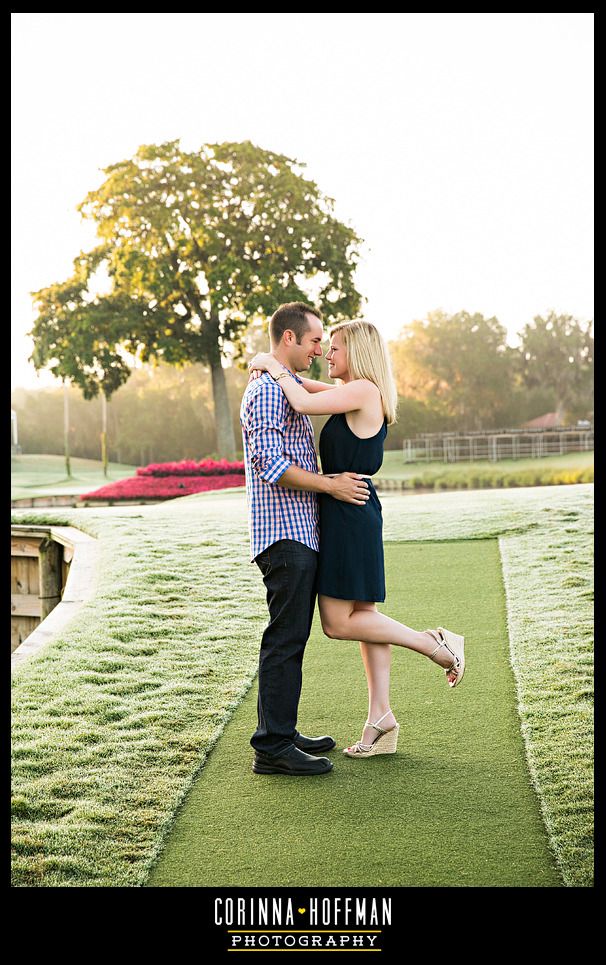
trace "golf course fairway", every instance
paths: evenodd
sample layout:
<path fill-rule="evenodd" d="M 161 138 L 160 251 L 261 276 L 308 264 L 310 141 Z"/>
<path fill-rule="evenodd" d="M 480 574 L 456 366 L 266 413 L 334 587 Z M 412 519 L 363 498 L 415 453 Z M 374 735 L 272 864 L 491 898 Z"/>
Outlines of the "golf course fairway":
<path fill-rule="evenodd" d="M 367 712 L 366 684 L 358 644 L 325 638 L 317 614 L 305 655 L 298 727 L 306 736 L 333 735 L 338 747 L 328 755 L 336 763 L 331 773 L 316 777 L 260 776 L 251 771 L 253 751 L 248 741 L 256 725 L 256 683 L 237 708 L 174 819 L 146 887 L 225 887 L 562 886 L 527 769 L 510 663 L 504 591 L 497 539 L 471 539 L 446 542 L 385 543 L 387 598 L 380 610 L 417 630 L 440 625 L 466 636 L 467 670 L 461 686 L 450 690 L 442 670 L 419 654 L 393 646 L 391 706 L 401 726 L 397 754 L 358 760 L 345 757 L 341 749 L 360 737 Z"/>

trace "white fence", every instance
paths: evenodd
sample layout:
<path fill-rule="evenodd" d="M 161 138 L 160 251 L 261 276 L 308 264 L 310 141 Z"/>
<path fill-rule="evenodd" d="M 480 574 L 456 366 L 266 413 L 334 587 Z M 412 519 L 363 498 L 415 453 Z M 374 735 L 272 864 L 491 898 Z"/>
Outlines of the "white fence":
<path fill-rule="evenodd" d="M 403 440 L 404 462 L 433 461 L 452 462 L 486 460 L 497 461 L 505 459 L 538 458 L 549 455 L 594 450 L 594 429 L 567 427 L 547 430 L 508 430 L 493 432 L 422 434 L 412 439 Z"/>

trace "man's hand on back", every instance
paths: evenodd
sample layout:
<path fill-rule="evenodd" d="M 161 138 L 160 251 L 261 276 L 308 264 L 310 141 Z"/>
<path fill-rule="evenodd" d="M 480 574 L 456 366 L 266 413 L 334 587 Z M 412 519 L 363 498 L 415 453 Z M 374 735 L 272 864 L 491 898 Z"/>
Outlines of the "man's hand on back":
<path fill-rule="evenodd" d="M 359 505 L 364 505 L 369 498 L 369 488 L 364 478 L 361 474 L 350 472 L 345 472 L 325 478 L 330 478 L 329 494 L 338 500 L 353 503 Z"/>

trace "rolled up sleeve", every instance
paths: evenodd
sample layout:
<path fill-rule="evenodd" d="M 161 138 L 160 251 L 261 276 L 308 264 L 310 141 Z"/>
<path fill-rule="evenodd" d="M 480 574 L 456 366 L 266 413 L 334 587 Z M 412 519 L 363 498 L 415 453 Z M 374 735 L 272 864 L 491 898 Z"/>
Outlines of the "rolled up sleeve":
<path fill-rule="evenodd" d="M 268 483 L 276 483 L 293 462 L 284 455 L 284 437 L 285 403 L 283 393 L 279 387 L 264 383 L 250 399 L 246 407 L 246 427 L 250 452 L 250 461 L 252 469 L 258 477 Z"/>

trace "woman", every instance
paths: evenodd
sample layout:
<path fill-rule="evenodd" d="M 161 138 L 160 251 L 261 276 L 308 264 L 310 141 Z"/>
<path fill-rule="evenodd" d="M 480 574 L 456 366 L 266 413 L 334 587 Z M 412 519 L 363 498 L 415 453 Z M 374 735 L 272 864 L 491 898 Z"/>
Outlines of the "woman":
<path fill-rule="evenodd" d="M 397 397 L 386 344 L 375 326 L 365 321 L 352 321 L 333 326 L 327 356 L 329 375 L 338 382 L 336 386 L 315 386 L 312 393 L 292 378 L 284 378 L 284 368 L 270 353 L 260 353 L 251 360 L 249 368 L 266 371 L 277 380 L 291 406 L 298 412 L 313 415 L 331 415 L 321 432 L 319 446 L 323 473 L 332 474 L 349 471 L 366 475 L 371 497 L 361 506 L 320 495 L 320 548 L 318 564 L 318 603 L 323 630 L 329 638 L 359 640 L 369 689 L 369 714 L 360 740 L 343 751 L 350 757 L 364 757 L 396 752 L 399 726 L 390 708 L 391 643 L 423 653 L 444 668 L 449 686 L 458 686 L 465 671 L 464 638 L 440 627 L 422 632 L 410 628 L 378 612 L 376 603 L 385 601 L 385 588 L 381 506 L 370 477 L 381 468 L 387 426 L 395 422 Z"/>

